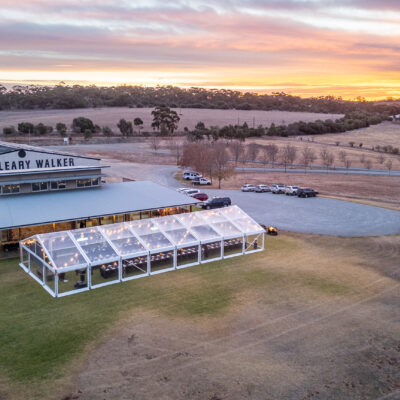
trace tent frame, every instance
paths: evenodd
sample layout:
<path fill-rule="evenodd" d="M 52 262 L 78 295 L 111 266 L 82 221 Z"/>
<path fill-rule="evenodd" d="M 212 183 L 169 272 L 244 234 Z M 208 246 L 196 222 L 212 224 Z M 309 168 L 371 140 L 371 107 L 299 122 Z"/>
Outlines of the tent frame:
<path fill-rule="evenodd" d="M 174 229 L 163 229 L 157 218 L 148 219 L 168 241 L 172 245 L 154 249 L 146 245 L 139 234 L 129 222 L 79 229 L 83 230 L 95 229 L 116 255 L 100 261 L 91 261 L 78 241 L 70 230 L 57 233 L 65 233 L 85 262 L 73 265 L 58 267 L 51 254 L 46 247 L 42 238 L 47 235 L 51 238 L 52 233 L 35 235 L 20 242 L 20 267 L 36 281 L 43 286 L 46 291 L 54 297 L 61 297 L 94 289 L 112 284 L 131 280 L 197 265 L 257 252 L 263 251 L 265 243 L 264 238 L 264 229 L 237 206 L 230 206 L 231 209 L 236 208 L 240 215 L 240 219 L 248 221 L 254 229 L 246 232 L 234 221 L 239 219 L 231 218 L 224 210 L 229 212 L 228 208 L 212 210 L 218 217 L 220 222 L 231 224 L 238 231 L 226 234 L 212 221 L 212 216 L 209 221 L 204 217 L 203 213 L 211 211 L 200 211 L 195 213 L 201 220 L 202 225 L 190 225 L 185 222 L 185 216 L 189 214 L 167 216 L 162 218 L 175 218 L 182 226 L 176 229 L 184 229 L 197 240 L 178 244 L 170 233 Z M 127 237 L 135 239 L 144 249 L 129 253 L 122 253 L 107 234 L 105 227 L 123 225 L 129 233 Z M 84 271 L 87 282 L 86 287 L 78 288 L 65 292 L 59 292 L 59 284 L 60 274 L 73 271 Z M 92 268 L 97 267 L 101 264 L 109 264 L 118 262 L 118 273 L 115 279 L 92 285 Z M 140 257 L 147 257 L 146 271 L 141 274 L 124 277 L 123 270 L 123 261 Z M 151 271 L 151 255 L 172 251 L 173 255 L 172 266 L 167 268 Z M 186 264 L 179 265 L 178 258 L 178 250 L 197 246 L 197 260 Z M 221 251 L 218 256 L 208 259 L 203 259 L 202 246 L 211 243 L 219 243 Z M 224 255 L 225 241 L 237 238 L 242 241 L 242 249 L 236 253 Z M 207 226 L 213 230 L 217 236 L 202 240 L 192 228 L 194 226 Z M 39 245 L 42 252 L 46 254 L 49 263 L 28 247 L 28 242 L 34 240 L 35 246 Z M 31 269 L 32 260 L 42 266 L 42 280 Z M 53 274 L 54 284 L 54 290 L 47 285 L 47 277 Z M 254 249 L 254 242 L 261 239 L 261 245 Z M 247 243 L 247 238 L 255 236 L 251 243 Z"/>

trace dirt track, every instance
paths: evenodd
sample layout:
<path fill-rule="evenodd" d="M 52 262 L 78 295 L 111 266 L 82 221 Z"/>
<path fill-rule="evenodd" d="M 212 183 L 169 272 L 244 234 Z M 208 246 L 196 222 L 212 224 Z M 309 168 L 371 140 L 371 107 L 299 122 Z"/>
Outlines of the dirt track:
<path fill-rule="evenodd" d="M 328 241 L 324 238 L 311 236 L 302 240 L 314 242 L 311 248 L 297 253 L 295 261 L 282 265 L 285 275 L 292 278 L 300 271 L 337 277 L 349 289 L 335 295 L 307 290 L 297 281 L 289 279 L 284 294 L 278 286 L 267 291 L 259 290 L 238 294 L 235 304 L 224 317 L 184 319 L 153 312 L 142 312 L 129 316 L 122 326 L 91 355 L 76 379 L 75 396 L 79 399 L 308 399 L 379 399 L 400 389 L 400 318 L 399 309 L 400 293 L 397 263 L 400 252 L 398 237 Z M 337 271 L 327 270 L 327 262 L 309 264 L 310 254 L 336 260 Z"/>

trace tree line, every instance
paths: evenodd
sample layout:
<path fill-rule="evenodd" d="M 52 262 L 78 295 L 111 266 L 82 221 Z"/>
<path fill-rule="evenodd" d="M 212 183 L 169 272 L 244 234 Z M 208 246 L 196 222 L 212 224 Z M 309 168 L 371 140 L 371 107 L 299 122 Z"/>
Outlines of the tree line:
<path fill-rule="evenodd" d="M 333 96 L 324 96 L 304 98 L 287 94 L 283 92 L 275 92 L 271 94 L 261 94 L 224 89 L 182 88 L 171 86 L 164 86 L 148 87 L 127 85 L 108 87 L 102 87 L 93 85 L 87 86 L 76 85 L 70 86 L 61 82 L 57 86 L 17 85 L 8 90 L 0 84 L 0 110 L 27 109 L 64 109 L 106 107 L 133 107 L 137 108 L 163 106 L 174 108 L 197 108 L 220 109 L 255 110 L 272 110 L 297 111 L 323 113 L 337 113 L 344 114 L 356 111 L 363 111 L 388 115 L 400 114 L 400 104 L 393 102 L 368 102 L 360 97 L 352 101 Z"/>
<path fill-rule="evenodd" d="M 186 130 L 187 140 L 194 141 L 206 139 L 211 140 L 226 139 L 231 140 L 236 139 L 244 141 L 250 137 L 273 136 L 284 137 L 310 135 L 317 135 L 344 132 L 367 127 L 371 125 L 375 125 L 391 118 L 383 114 L 373 113 L 359 111 L 346 114 L 345 116 L 334 121 L 330 119 L 324 120 L 318 120 L 314 122 L 305 122 L 301 121 L 292 123 L 287 125 L 275 125 L 273 122 L 268 128 L 261 125 L 255 128 L 250 128 L 246 122 L 241 125 L 227 125 L 222 127 L 214 126 L 207 128 L 203 122 L 199 121 L 193 130 Z"/>

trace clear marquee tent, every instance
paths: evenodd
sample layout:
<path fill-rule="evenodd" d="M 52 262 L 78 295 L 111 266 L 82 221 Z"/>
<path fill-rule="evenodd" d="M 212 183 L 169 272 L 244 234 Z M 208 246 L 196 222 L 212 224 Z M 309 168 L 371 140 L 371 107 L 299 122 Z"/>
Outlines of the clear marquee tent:
<path fill-rule="evenodd" d="M 264 250 L 264 229 L 236 205 L 225 208 L 174 215 L 66 231 L 38 234 L 20 242 L 20 266 L 33 278 L 38 282 L 55 298 L 84 291 L 115 283 L 222 259 Z"/>

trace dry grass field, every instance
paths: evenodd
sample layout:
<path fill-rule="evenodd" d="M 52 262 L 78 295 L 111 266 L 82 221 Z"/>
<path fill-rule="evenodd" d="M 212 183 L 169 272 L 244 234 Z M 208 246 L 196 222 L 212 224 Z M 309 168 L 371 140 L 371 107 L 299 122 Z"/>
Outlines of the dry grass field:
<path fill-rule="evenodd" d="M 394 147 L 400 147 L 400 124 L 396 124 L 391 122 L 384 122 L 378 125 L 374 125 L 367 128 L 347 132 L 338 134 L 330 134 L 318 136 L 318 142 L 330 144 L 334 144 L 338 141 L 343 145 L 348 146 L 350 141 L 354 141 L 356 145 L 363 142 L 363 147 L 371 148 L 378 146 L 385 146 L 390 145 Z"/>
<path fill-rule="evenodd" d="M 364 175 L 328 174 L 307 173 L 261 172 L 240 172 L 224 183 L 223 184 L 224 189 L 237 189 L 246 183 L 255 184 L 265 184 L 269 185 L 279 183 L 287 185 L 294 185 L 302 187 L 312 187 L 321 194 L 326 196 L 362 200 L 381 203 L 380 206 L 386 206 L 400 211 L 400 177 Z"/>
<path fill-rule="evenodd" d="M 80 400 L 139 399 L 182 399 L 325 400 L 361 400 L 394 399 L 400 388 L 400 294 L 398 260 L 400 254 L 399 237 L 342 238 L 282 233 L 276 238 L 267 237 L 265 252 L 212 263 L 102 288 L 98 290 L 55 300 L 10 262 L 1 261 L 1 317 L 0 399 Z"/>
<path fill-rule="evenodd" d="M 92 119 L 94 123 L 100 126 L 108 126 L 112 128 L 115 133 L 119 133 L 117 126 L 118 121 L 122 118 L 132 121 L 134 118 L 139 117 L 144 121 L 144 131 L 152 131 L 151 125 L 152 119 L 151 112 L 154 108 L 142 108 L 136 109 L 124 107 L 116 107 L 114 108 L 84 109 L 62 110 L 6 111 L 0 111 L 0 132 L 2 133 L 3 127 L 12 125 L 16 126 L 20 122 L 31 122 L 35 124 L 41 122 L 45 124 L 55 126 L 57 122 L 62 122 L 70 126 L 74 118 L 82 116 Z M 279 124 L 286 124 L 302 120 L 306 122 L 314 121 L 320 119 L 334 119 L 339 118 L 343 115 L 335 114 L 327 114 L 296 112 L 276 111 L 260 111 L 201 109 L 174 109 L 178 112 L 181 119 L 179 125 L 179 131 L 183 131 L 184 126 L 193 129 L 198 122 L 202 121 L 208 126 L 234 124 L 247 122 L 249 126 L 258 125 L 268 126 L 272 123 Z"/>

